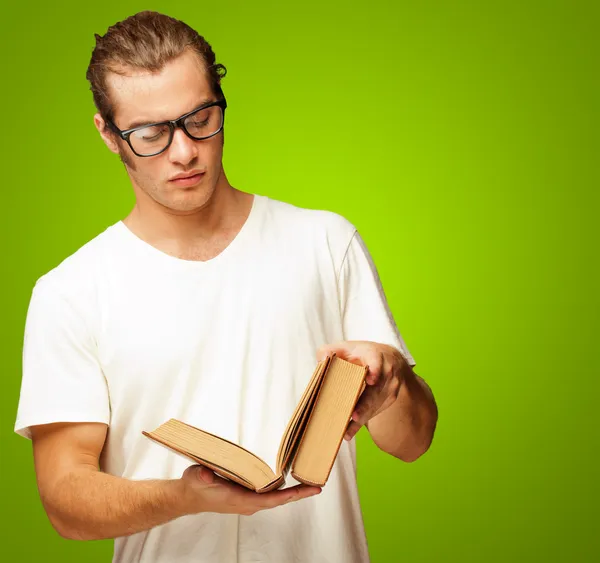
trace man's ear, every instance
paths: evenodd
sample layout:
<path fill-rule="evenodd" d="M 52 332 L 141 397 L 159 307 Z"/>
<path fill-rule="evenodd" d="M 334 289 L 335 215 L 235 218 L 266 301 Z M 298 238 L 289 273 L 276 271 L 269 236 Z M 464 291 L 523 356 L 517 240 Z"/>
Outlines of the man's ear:
<path fill-rule="evenodd" d="M 99 113 L 94 114 L 94 123 L 103 140 L 111 152 L 119 155 L 119 148 L 116 140 L 114 136 L 107 126 L 105 121 Z"/>

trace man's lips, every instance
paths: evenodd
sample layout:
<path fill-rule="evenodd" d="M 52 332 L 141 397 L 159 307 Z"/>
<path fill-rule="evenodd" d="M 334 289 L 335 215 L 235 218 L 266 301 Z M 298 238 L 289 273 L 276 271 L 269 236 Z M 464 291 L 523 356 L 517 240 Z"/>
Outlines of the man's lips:
<path fill-rule="evenodd" d="M 187 187 L 192 186 L 196 184 L 201 181 L 205 174 L 204 172 L 200 172 L 189 175 L 173 177 L 175 178 L 169 180 L 169 182 L 178 186 Z"/>

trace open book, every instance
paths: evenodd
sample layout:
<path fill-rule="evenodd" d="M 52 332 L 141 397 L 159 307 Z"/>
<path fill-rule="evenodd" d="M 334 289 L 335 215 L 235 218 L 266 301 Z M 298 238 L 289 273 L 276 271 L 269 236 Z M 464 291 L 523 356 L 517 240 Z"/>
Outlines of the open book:
<path fill-rule="evenodd" d="M 218 474 L 250 489 L 260 493 L 276 489 L 282 486 L 289 470 L 296 480 L 305 484 L 323 486 L 327 481 L 355 406 L 365 387 L 366 368 L 346 361 L 333 355 L 319 362 L 283 434 L 277 456 L 277 465 L 274 470 L 253 453 L 236 444 L 172 418 L 151 432 L 142 432 L 145 436 L 213 470 Z"/>

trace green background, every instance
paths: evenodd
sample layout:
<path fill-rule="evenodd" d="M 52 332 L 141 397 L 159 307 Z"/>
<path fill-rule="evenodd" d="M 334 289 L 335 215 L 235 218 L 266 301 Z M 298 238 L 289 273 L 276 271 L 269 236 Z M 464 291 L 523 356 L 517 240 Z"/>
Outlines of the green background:
<path fill-rule="evenodd" d="M 372 252 L 400 330 L 418 364 L 416 369 L 433 387 L 441 413 L 433 448 L 414 464 L 405 464 L 378 451 L 365 434 L 359 434 L 359 484 L 373 562 L 592 562 L 599 556 L 598 420 L 599 250 L 598 221 L 599 11 L 595 2 L 560 1 L 462 2 L 230 2 L 144 2 L 114 1 L 71 3 L 14 2 L 3 4 L 0 26 L 3 118 L 2 153 L 2 371 L 1 408 L 2 558 L 7 561 L 109 562 L 112 542 L 78 543 L 61 539 L 50 527 L 38 498 L 29 443 L 12 433 L 20 385 L 20 358 L 26 310 L 34 280 L 129 211 L 134 199 L 121 161 L 105 148 L 92 124 L 93 102 L 84 76 L 97 32 L 142 9 L 155 9 L 183 19 L 206 36 L 229 73 L 223 84 L 229 102 L 224 164 L 234 186 L 302 206 L 335 210 L 356 224 Z"/>

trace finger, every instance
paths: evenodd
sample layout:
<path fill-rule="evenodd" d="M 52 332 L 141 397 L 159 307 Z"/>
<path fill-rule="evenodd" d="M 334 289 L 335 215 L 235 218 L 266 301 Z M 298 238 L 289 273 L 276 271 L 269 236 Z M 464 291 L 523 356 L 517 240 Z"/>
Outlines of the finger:
<path fill-rule="evenodd" d="M 358 432 L 362 427 L 360 424 L 352 420 L 349 424 L 345 434 L 344 438 L 346 441 L 350 441 Z"/>
<path fill-rule="evenodd" d="M 196 472 L 196 478 L 204 483 L 211 484 L 215 482 L 215 475 L 209 468 L 199 465 L 198 464 Z"/>
<path fill-rule="evenodd" d="M 249 490 L 230 479 L 218 474 L 206 466 L 198 464 L 199 465 L 190 466 L 189 470 L 193 470 L 193 477 L 197 480 L 204 484 L 227 488 L 231 490 L 244 491 Z"/>
<path fill-rule="evenodd" d="M 318 494 L 322 491 L 320 487 L 301 485 L 294 486 L 284 489 L 262 494 L 260 495 L 260 509 L 271 508 L 313 496 Z"/>
<path fill-rule="evenodd" d="M 366 383 L 369 385 L 375 385 L 381 380 L 384 367 L 384 358 L 382 352 L 373 352 L 365 356 L 363 364 L 364 365 L 368 366 L 368 371 L 366 379 Z"/>
<path fill-rule="evenodd" d="M 371 346 L 364 346 L 360 347 L 355 347 L 343 357 L 348 361 L 368 368 L 365 381 L 369 385 L 375 385 L 382 377 L 384 365 L 384 358 L 382 352 L 372 348 Z"/>
<path fill-rule="evenodd" d="M 376 410 L 379 400 L 380 388 L 372 386 L 374 387 L 367 387 L 363 393 L 355 406 L 351 416 L 352 420 L 360 424 L 366 423 L 365 417 L 371 412 Z"/>
<path fill-rule="evenodd" d="M 336 343 L 324 345 L 319 348 L 317 352 L 317 361 L 323 361 L 326 357 L 334 354 L 342 359 L 348 359 L 350 354 L 350 348 L 349 343 L 345 342 L 338 342 Z"/>
<path fill-rule="evenodd" d="M 385 388 L 385 382 L 382 378 L 377 384 L 366 388 L 355 407 L 351 417 L 351 419 L 361 425 L 363 425 L 371 419 L 384 403 L 386 399 Z"/>
<path fill-rule="evenodd" d="M 211 484 L 215 482 L 216 476 L 210 469 L 202 465 L 198 464 L 192 464 L 186 468 L 181 478 L 186 478 L 200 481 L 204 483 Z"/>
<path fill-rule="evenodd" d="M 393 378 L 394 363 L 390 357 L 384 353 L 378 353 L 377 361 L 373 360 L 375 366 L 371 373 L 367 375 L 366 381 L 369 386 L 364 391 L 358 404 L 351 418 L 364 425 L 385 404 L 393 390 L 390 384 Z M 372 384 L 373 377 L 377 378 Z"/>

